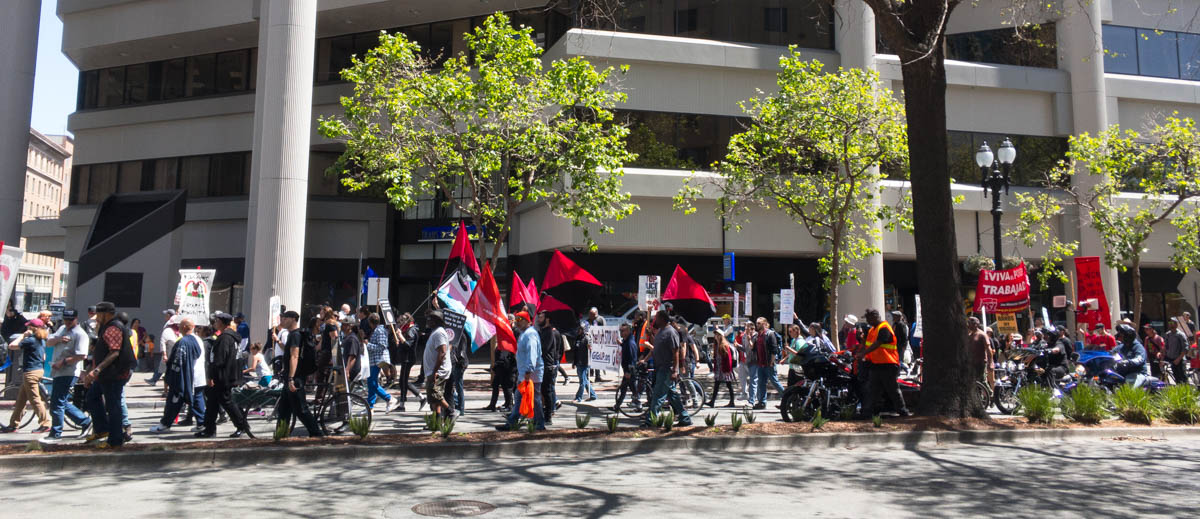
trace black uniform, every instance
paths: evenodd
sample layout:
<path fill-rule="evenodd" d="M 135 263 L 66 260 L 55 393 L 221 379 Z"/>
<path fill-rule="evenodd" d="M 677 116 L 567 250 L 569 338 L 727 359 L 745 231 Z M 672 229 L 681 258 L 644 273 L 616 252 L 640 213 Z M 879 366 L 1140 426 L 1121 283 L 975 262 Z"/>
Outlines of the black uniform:
<path fill-rule="evenodd" d="M 208 407 L 204 420 L 204 429 L 197 435 L 210 437 L 216 434 L 217 410 L 222 409 L 239 431 L 249 431 L 249 425 L 241 411 L 232 401 L 232 388 L 239 385 L 242 372 L 237 354 L 241 338 L 233 328 L 228 328 L 213 342 L 206 359 L 206 372 L 210 383 L 206 389 L 206 402 Z"/>

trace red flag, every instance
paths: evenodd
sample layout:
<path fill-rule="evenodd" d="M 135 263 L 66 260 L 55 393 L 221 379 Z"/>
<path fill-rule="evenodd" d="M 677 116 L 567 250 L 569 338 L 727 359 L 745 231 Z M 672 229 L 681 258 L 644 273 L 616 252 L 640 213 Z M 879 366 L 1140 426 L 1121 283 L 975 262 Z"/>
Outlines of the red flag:
<path fill-rule="evenodd" d="M 460 224 L 453 243 L 451 253 L 446 264 L 443 271 L 442 277 L 443 281 L 451 264 L 457 262 L 457 268 L 463 270 L 465 275 L 470 275 L 473 279 L 477 279 L 480 275 L 480 269 L 472 248 L 470 242 L 470 238 L 464 222 L 460 220 Z"/>
<path fill-rule="evenodd" d="M 534 279 L 530 279 L 527 286 L 526 297 L 526 301 L 534 306 L 535 308 L 539 306 L 541 298 L 540 293 Z"/>
<path fill-rule="evenodd" d="M 672 303 L 675 313 L 684 317 L 689 323 L 696 324 L 704 323 L 716 313 L 715 306 L 706 290 L 692 279 L 678 264 L 662 298 L 663 301 Z"/>
<path fill-rule="evenodd" d="M 1089 332 L 1096 323 L 1103 323 L 1106 328 L 1112 329 L 1111 315 L 1100 272 L 1100 257 L 1095 257 L 1074 257 L 1077 277 L 1077 304 L 1094 299 L 1099 304 L 1091 306 L 1088 310 L 1078 312 L 1076 316 L 1077 323 L 1085 325 Z"/>
<path fill-rule="evenodd" d="M 513 272 L 512 276 L 508 307 L 511 309 L 529 303 L 527 295 L 527 288 L 520 278 L 518 273 Z"/>
<path fill-rule="evenodd" d="M 505 351 L 516 352 L 516 338 L 511 328 L 503 308 L 499 290 L 493 276 L 490 264 L 485 264 L 481 277 L 467 305 L 467 310 L 475 315 L 482 323 L 486 323 L 494 328 L 494 335 L 497 339 L 499 349 Z M 476 336 L 480 335 L 477 329 Z"/>

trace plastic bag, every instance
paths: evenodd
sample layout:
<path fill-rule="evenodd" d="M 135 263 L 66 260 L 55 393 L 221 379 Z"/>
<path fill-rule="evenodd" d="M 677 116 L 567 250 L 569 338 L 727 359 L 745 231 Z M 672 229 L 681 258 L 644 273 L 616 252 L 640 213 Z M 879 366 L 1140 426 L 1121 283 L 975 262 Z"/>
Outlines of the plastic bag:
<path fill-rule="evenodd" d="M 534 418 L 534 405 L 535 401 L 534 388 L 534 383 L 530 380 L 523 380 L 518 386 L 518 390 L 520 394 L 521 400 L 519 411 L 521 416 L 528 418 Z"/>

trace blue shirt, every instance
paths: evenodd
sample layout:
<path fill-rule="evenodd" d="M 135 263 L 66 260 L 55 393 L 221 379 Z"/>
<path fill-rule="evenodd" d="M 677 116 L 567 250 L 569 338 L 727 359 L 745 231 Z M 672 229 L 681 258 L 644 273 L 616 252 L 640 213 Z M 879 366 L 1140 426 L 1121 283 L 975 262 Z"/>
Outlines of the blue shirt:
<path fill-rule="evenodd" d="M 518 382 L 522 381 L 527 373 L 532 374 L 532 378 L 535 383 L 542 383 L 544 364 L 542 358 L 540 337 L 535 327 L 530 326 L 521 335 L 518 341 L 516 357 L 518 372 Z"/>
<path fill-rule="evenodd" d="M 45 353 L 45 341 L 32 336 L 23 339 L 19 344 L 20 349 L 23 355 L 22 359 L 21 370 L 27 372 L 39 370 L 43 370 L 46 358 Z"/>
<path fill-rule="evenodd" d="M 372 366 L 390 360 L 388 353 L 388 336 L 386 326 L 381 324 L 376 327 L 369 339 L 367 347 L 369 358 Z"/>
<path fill-rule="evenodd" d="M 250 329 L 247 323 L 243 322 L 238 324 L 236 328 L 238 335 L 244 339 L 249 339 L 250 335 Z"/>

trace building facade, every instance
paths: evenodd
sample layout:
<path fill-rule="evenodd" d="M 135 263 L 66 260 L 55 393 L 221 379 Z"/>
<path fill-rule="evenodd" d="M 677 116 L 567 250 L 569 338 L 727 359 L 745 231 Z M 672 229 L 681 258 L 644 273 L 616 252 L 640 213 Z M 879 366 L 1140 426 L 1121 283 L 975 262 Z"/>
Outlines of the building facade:
<path fill-rule="evenodd" d="M 186 219 L 180 228 L 99 274 L 67 283 L 78 304 L 109 296 L 116 284 L 138 282 L 139 290 L 123 290 L 123 306 L 150 316 L 171 303 L 176 268 L 217 268 L 217 306 L 258 316 L 266 312 L 267 298 L 278 293 L 286 306 L 354 301 L 365 266 L 391 279 L 393 307 L 414 308 L 436 283 L 450 246 L 442 231 L 460 217 L 435 197 L 401 212 L 379 199 L 349 194 L 324 172 L 343 148 L 316 133 L 316 118 L 340 114 L 339 97 L 351 91 L 336 72 L 373 45 L 379 30 L 401 31 L 437 57 L 464 51 L 462 35 L 493 11 L 506 11 L 516 23 L 531 26 L 548 59 L 583 56 L 600 66 L 630 64 L 621 87 L 629 96 L 619 115 L 631 128 L 629 147 L 642 155 L 625 169 L 625 186 L 640 209 L 598 240 L 599 253 L 582 254 L 583 233 L 542 206 L 528 206 L 515 223 L 497 273 L 502 279 L 512 271 L 540 280 L 550 253 L 562 249 L 606 283 L 606 310 L 619 314 L 642 273 L 668 276 L 677 262 L 715 293 L 743 290 L 742 282 L 754 283 L 753 312 L 771 313 L 779 289 L 795 283 L 802 320 L 826 319 L 816 260 L 824 251 L 800 227 L 778 212 L 754 213 L 742 232 L 725 231 L 712 212 L 714 200 L 702 200 L 696 216 L 673 211 L 671 200 L 688 174 L 723 156 L 726 144 L 744 121 L 738 102 L 773 89 L 779 58 L 790 44 L 830 67 L 873 68 L 893 91 L 903 92 L 898 58 L 877 42 L 873 13 L 858 0 L 838 0 L 836 15 L 819 0 L 628 0 L 620 13 L 606 20 L 584 20 L 561 2 L 542 0 L 439 1 L 435 0 L 60 0 L 58 14 L 64 22 L 63 51 L 81 70 L 78 111 L 69 118 L 77 149 L 68 207 L 56 221 L 24 226 L 32 251 L 55 253 L 74 263 L 96 240 L 88 234 L 99 206 L 110 194 L 187 190 Z M 993 256 L 990 204 L 982 195 L 972 154 L 982 143 L 1012 138 L 1018 148 L 1016 190 L 1037 190 L 1035 179 L 1063 155 L 1069 134 L 1101 131 L 1111 124 L 1139 128 L 1172 112 L 1200 118 L 1200 26 L 1190 25 L 1200 1 L 1097 1 L 1079 9 L 1033 16 L 1041 24 L 1033 38 L 1015 35 L 1001 0 L 960 6 L 948 26 L 947 107 L 955 185 L 957 246 L 960 257 Z M 843 308 L 855 313 L 868 306 L 914 311 L 915 255 L 911 236 L 899 231 L 882 233 L 882 255 L 862 262 L 863 283 L 843 287 Z M 1147 320 L 1156 321 L 1194 307 L 1200 294 L 1199 278 L 1169 271 L 1169 231 L 1154 237 L 1145 261 Z M 1094 233 L 1065 218 L 1059 233 L 1081 241 L 1081 255 L 1104 254 Z M 1128 307 L 1128 278 L 1108 268 L 1104 281 L 1114 307 Z M 737 253 L 737 282 L 723 283 L 721 254 Z M 888 181 L 884 204 L 896 201 L 905 187 L 902 181 Z M 1035 258 L 1043 252 L 1006 243 L 1005 254 Z"/>
<path fill-rule="evenodd" d="M 34 220 L 57 220 L 62 209 L 68 205 L 67 188 L 70 184 L 73 142 L 69 136 L 57 135 L 48 136 L 30 128 L 28 150 L 24 184 L 24 199 L 21 218 L 22 222 Z M 70 266 L 59 257 L 35 253 L 26 253 L 17 276 L 13 299 L 15 309 L 26 312 L 34 312 L 46 309 L 51 302 L 64 297 L 66 281 L 65 276 Z M 25 248 L 26 240 L 22 238 L 20 247 Z"/>

